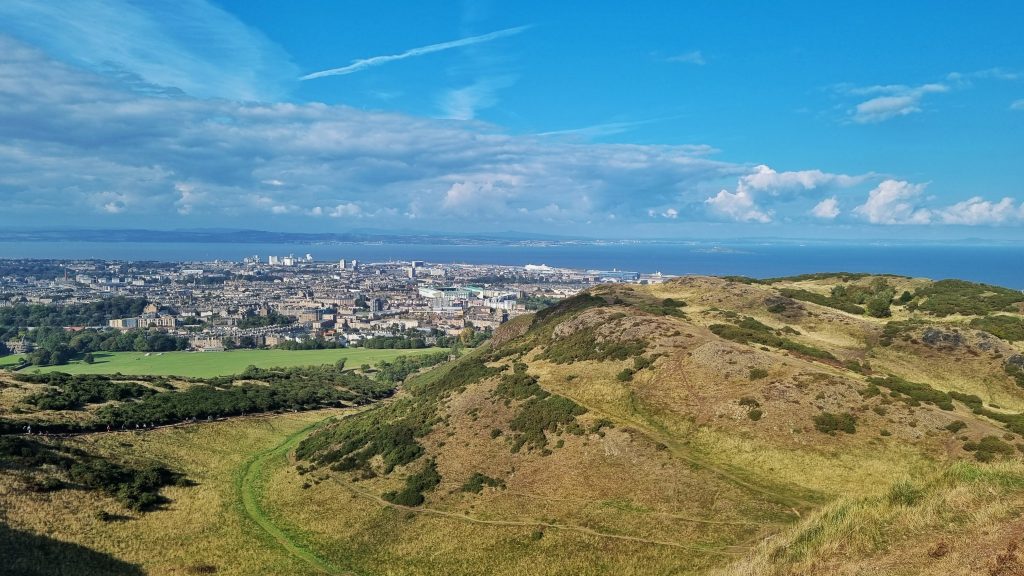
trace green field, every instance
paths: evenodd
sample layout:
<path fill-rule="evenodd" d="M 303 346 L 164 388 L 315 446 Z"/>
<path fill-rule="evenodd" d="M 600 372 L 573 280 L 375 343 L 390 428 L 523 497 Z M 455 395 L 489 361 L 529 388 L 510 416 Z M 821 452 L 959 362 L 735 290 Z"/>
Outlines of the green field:
<path fill-rule="evenodd" d="M 0 356 L 0 369 L 11 367 L 15 366 L 21 362 L 22 355 L 7 355 L 5 356 Z"/>
<path fill-rule="evenodd" d="M 341 358 L 346 358 L 348 367 L 357 367 L 363 364 L 373 365 L 383 360 L 391 360 L 399 356 L 431 353 L 447 350 L 442 348 L 408 349 L 382 349 L 345 348 L 341 349 L 289 351 L 285 350 L 238 350 L 219 352 L 177 352 L 155 353 L 127 352 L 95 353 L 95 361 L 92 365 L 77 361 L 65 365 L 27 368 L 26 371 L 52 372 L 57 371 L 75 374 L 102 374 L 169 375 L 189 377 L 208 377 L 241 373 L 249 364 L 264 368 L 332 364 Z M 7 364 L 10 357 L 0 358 L 0 366 Z"/>

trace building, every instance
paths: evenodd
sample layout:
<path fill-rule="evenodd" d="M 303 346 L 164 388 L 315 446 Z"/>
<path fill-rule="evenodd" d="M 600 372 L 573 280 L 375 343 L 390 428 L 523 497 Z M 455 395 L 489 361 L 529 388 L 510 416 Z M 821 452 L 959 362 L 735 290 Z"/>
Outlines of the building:
<path fill-rule="evenodd" d="M 136 317 L 130 318 L 112 319 L 108 321 L 108 326 L 120 330 L 128 330 L 140 328 L 140 318 Z"/>
<path fill-rule="evenodd" d="M 14 354 L 23 354 L 32 352 L 33 348 L 32 343 L 22 337 L 21 339 L 13 339 L 5 342 L 5 346 Z"/>

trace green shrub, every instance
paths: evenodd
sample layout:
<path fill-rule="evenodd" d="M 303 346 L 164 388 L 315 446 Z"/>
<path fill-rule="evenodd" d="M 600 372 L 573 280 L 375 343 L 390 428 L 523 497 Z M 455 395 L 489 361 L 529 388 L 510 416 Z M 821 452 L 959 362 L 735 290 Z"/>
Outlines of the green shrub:
<path fill-rule="evenodd" d="M 635 372 L 632 368 L 625 368 L 616 375 L 617 380 L 625 382 L 626 381 L 631 381 Z"/>
<path fill-rule="evenodd" d="M 560 364 L 566 364 L 584 360 L 619 361 L 643 354 L 646 348 L 646 343 L 641 340 L 633 340 L 623 341 L 607 340 L 599 341 L 592 329 L 581 329 L 568 336 L 555 340 L 548 344 L 546 349 L 540 358 Z"/>
<path fill-rule="evenodd" d="M 395 504 L 411 507 L 420 506 L 425 500 L 423 493 L 431 490 L 440 483 L 441 477 L 437 470 L 435 461 L 431 458 L 421 471 L 407 477 L 405 487 L 399 492 L 390 491 L 382 495 L 384 499 Z"/>
<path fill-rule="evenodd" d="M 834 435 L 838 430 L 852 435 L 856 432 L 856 417 L 849 413 L 836 414 L 824 412 L 814 417 L 814 421 L 815 427 L 818 431 Z"/>
<path fill-rule="evenodd" d="M 982 315 L 1005 310 L 1017 303 L 1024 301 L 1024 293 L 1017 290 L 959 280 L 942 280 L 917 290 L 915 294 L 916 299 L 923 299 L 918 305 L 918 309 L 942 317 L 952 314 L 975 315 Z"/>
<path fill-rule="evenodd" d="M 460 487 L 461 492 L 480 493 L 485 486 L 501 488 L 505 487 L 504 481 L 492 478 L 479 472 L 474 472 L 472 476 Z"/>
<path fill-rule="evenodd" d="M 1005 363 L 1004 366 L 1004 371 L 1012 378 L 1013 378 L 1017 386 L 1024 388 L 1024 367 L 1009 363 Z"/>
<path fill-rule="evenodd" d="M 945 429 L 955 434 L 961 430 L 967 427 L 966 423 L 960 420 L 956 420 L 945 426 Z"/>
<path fill-rule="evenodd" d="M 873 385 L 887 388 L 900 395 L 899 399 L 908 405 L 916 406 L 923 402 L 929 403 L 937 406 L 944 410 L 953 410 L 952 397 L 948 393 L 937 390 L 928 385 L 907 381 L 892 374 L 885 378 L 869 378 L 868 382 Z"/>
<path fill-rule="evenodd" d="M 512 451 L 517 452 L 525 445 L 532 449 L 543 449 L 547 443 L 547 438 L 545 432 L 556 432 L 560 426 L 565 426 L 575 421 L 575 417 L 586 413 L 586 409 L 567 398 L 556 395 L 549 395 L 542 398 L 532 397 L 521 405 L 519 411 L 510 422 L 509 428 L 517 433 L 512 442 Z"/>
<path fill-rule="evenodd" d="M 744 328 L 736 325 L 722 324 L 714 324 L 708 327 L 716 335 L 723 338 L 744 344 L 761 344 L 795 352 L 813 358 L 835 360 L 834 356 L 829 352 L 798 343 L 793 341 L 759 329 Z"/>
<path fill-rule="evenodd" d="M 760 420 L 763 414 L 762 410 L 758 408 L 750 409 L 747 414 L 750 420 L 756 421 Z"/>
<path fill-rule="evenodd" d="M 854 314 L 864 314 L 865 311 L 863 307 L 830 296 L 826 296 L 816 293 L 801 289 L 787 288 L 783 288 L 779 290 L 783 296 L 841 310 L 842 311 Z"/>
<path fill-rule="evenodd" d="M 995 436 L 987 436 L 976 442 L 970 441 L 963 443 L 963 449 L 974 453 L 976 460 L 983 462 L 989 462 L 994 460 L 998 457 L 1012 457 L 1015 453 L 1015 448 L 1011 445 L 1007 443 Z"/>
<path fill-rule="evenodd" d="M 991 315 L 980 318 L 971 319 L 970 327 L 988 332 L 1006 341 L 1013 342 L 1024 340 L 1024 319 L 1015 316 L 1001 315 Z"/>
<path fill-rule="evenodd" d="M 753 381 L 765 378 L 770 374 L 766 369 L 758 368 L 750 368 L 748 376 L 749 380 Z"/>

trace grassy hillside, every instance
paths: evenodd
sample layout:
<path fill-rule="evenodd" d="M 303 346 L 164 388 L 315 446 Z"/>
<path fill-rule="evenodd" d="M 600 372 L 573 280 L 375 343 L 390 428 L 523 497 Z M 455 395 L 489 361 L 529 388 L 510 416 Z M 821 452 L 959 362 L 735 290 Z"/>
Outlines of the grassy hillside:
<path fill-rule="evenodd" d="M 243 472 L 253 457 L 272 450 L 288 437 L 343 411 L 331 410 L 244 419 L 147 432 L 99 434 L 71 439 L 72 445 L 100 454 L 114 454 L 130 460 L 158 459 L 186 475 L 195 485 L 163 489 L 170 503 L 161 509 L 139 514 L 101 493 L 66 490 L 42 493 L 26 490 L 22 481 L 0 471 L 0 505 L 5 511 L 0 530 L 20 535 L 17 539 L 0 539 L 6 569 L 13 574 L 79 574 L 83 576 L 121 574 L 177 575 L 198 574 L 239 575 L 262 574 L 318 574 L 322 573 L 289 552 L 246 511 L 241 491 L 252 491 L 252 482 L 244 483 Z M 30 548 L 14 547 L 26 541 L 32 544 Z M 83 557 L 90 561 L 84 567 L 80 562 Z"/>
<path fill-rule="evenodd" d="M 500 327 L 490 345 L 406 380 L 397 395 L 358 412 L 339 409 L 243 419 L 143 433 L 86 435 L 67 442 L 130 463 L 155 459 L 199 485 L 161 487 L 169 506 L 134 514 L 105 492 L 32 492 L 0 469 L 0 503 L 17 541 L 43 536 L 86 556 L 83 562 L 114 563 L 108 573 L 191 574 L 704 574 L 720 576 L 812 574 L 987 574 L 1001 576 L 1024 573 L 1020 543 L 1024 525 L 1024 342 L 1019 338 L 1024 294 L 983 285 L 886 276 L 824 274 L 766 280 L 685 277 L 655 286 L 606 285 Z M 0 397 L 22 402 L 31 389 L 0 389 Z M 99 509 L 129 517 L 116 523 L 96 520 Z"/>
<path fill-rule="evenodd" d="M 311 541 L 358 571 L 437 574 L 473 574 L 483 566 L 497 574 L 859 573 L 861 565 L 882 573 L 972 573 L 983 570 L 1011 545 L 1013 532 L 1003 529 L 1024 503 L 1023 391 L 1007 368 L 1021 356 L 1017 344 L 978 330 L 976 304 L 958 314 L 948 303 L 961 301 L 941 284 L 942 306 L 925 306 L 938 293 L 927 280 L 826 275 L 758 282 L 689 277 L 657 286 L 606 286 L 509 325 L 495 336 L 495 348 L 411 381 L 397 401 L 324 428 L 299 445 L 300 470 L 319 481 L 302 498 L 330 511 L 331 522 L 321 523 L 286 490 L 275 491 L 284 522 L 308 528 Z M 984 313 L 1018 317 L 1020 299 L 1002 291 Z"/>
<path fill-rule="evenodd" d="M 409 349 L 380 349 L 346 348 L 325 350 L 236 350 L 221 352 L 175 352 L 159 353 L 123 352 L 95 353 L 96 361 L 92 364 L 76 361 L 66 365 L 27 369 L 26 371 L 61 372 L 76 374 L 102 374 L 161 375 L 191 377 L 210 377 L 242 373 L 250 364 L 262 368 L 276 367 L 309 366 L 334 363 L 344 357 L 348 365 L 357 367 L 364 363 L 373 365 L 384 360 L 390 361 L 399 356 L 415 355 L 443 351 L 439 348 Z M 7 359 L 0 359 L 1 365 Z"/>

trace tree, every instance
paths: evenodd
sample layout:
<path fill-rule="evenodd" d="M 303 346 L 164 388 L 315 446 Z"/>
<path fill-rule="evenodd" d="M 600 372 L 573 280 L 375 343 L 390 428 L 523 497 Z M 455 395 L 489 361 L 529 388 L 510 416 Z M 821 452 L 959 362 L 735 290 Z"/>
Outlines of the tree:
<path fill-rule="evenodd" d="M 467 327 L 460 331 L 459 338 L 462 344 L 467 345 L 472 341 L 475 335 L 475 330 L 471 327 Z"/>
<path fill-rule="evenodd" d="M 83 358 L 83 361 L 87 364 L 93 364 L 95 361 L 94 355 L 91 353 L 86 353 Z"/>
<path fill-rule="evenodd" d="M 890 299 L 884 296 L 880 296 L 868 300 L 865 305 L 866 312 L 871 316 L 878 318 L 887 317 L 891 316 L 890 303 Z"/>
<path fill-rule="evenodd" d="M 338 360 L 335 365 L 337 370 L 339 371 L 343 371 L 344 370 L 347 359 L 343 357 Z"/>

